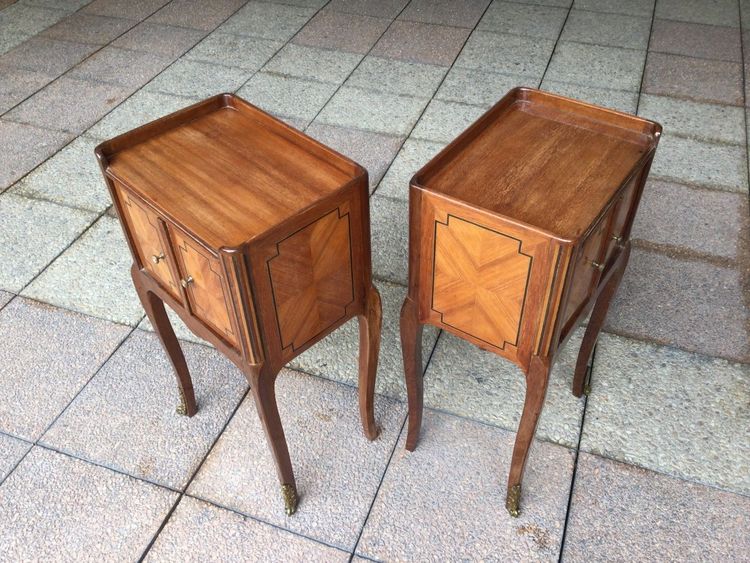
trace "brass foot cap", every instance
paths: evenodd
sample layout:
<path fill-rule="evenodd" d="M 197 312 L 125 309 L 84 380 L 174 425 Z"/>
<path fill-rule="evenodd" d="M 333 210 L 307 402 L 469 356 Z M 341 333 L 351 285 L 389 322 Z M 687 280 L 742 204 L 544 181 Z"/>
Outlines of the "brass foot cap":
<path fill-rule="evenodd" d="M 282 496 L 284 500 L 285 506 L 285 511 L 288 517 L 289 516 L 293 515 L 296 511 L 298 503 L 298 498 L 295 486 L 290 484 L 283 484 L 281 487 Z"/>
<path fill-rule="evenodd" d="M 177 414 L 183 416 L 187 415 L 187 409 L 185 404 L 181 403 L 175 409 Z"/>
<path fill-rule="evenodd" d="M 584 387 L 583 393 L 587 396 L 589 396 L 591 392 L 591 386 L 590 384 L 586 384 Z"/>
<path fill-rule="evenodd" d="M 518 517 L 520 514 L 520 507 L 521 485 L 517 484 L 511 487 L 508 491 L 506 498 L 506 508 L 512 517 Z"/>

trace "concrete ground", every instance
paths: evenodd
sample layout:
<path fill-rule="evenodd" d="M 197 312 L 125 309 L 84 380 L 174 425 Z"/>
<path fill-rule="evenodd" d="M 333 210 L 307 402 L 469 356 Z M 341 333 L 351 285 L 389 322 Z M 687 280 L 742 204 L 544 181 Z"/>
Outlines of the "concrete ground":
<path fill-rule="evenodd" d="M 749 560 L 750 548 L 750 348 L 748 337 L 748 173 L 747 146 L 750 1 L 740 0 L 569 0 L 505 1 L 473 0 L 280 0 L 276 3 L 235 0 L 0 0 L 0 326 L 0 560 L 365 560 Z M 279 399 L 302 498 L 297 515 L 285 518 L 269 453 L 243 376 L 209 346 L 185 343 L 201 410 L 192 420 L 177 415 L 174 378 L 130 284 L 129 255 L 91 150 L 101 140 L 223 90 L 237 93 L 363 163 L 371 176 L 374 270 L 386 307 L 376 415 L 383 435 L 373 444 L 361 437 L 356 404 L 356 327 L 351 323 L 292 363 L 279 379 Z M 536 86 L 659 120 L 665 130 L 637 221 L 633 257 L 595 356 L 591 395 L 578 401 L 570 392 L 576 338 L 568 345 L 554 371 L 548 399 L 527 471 L 521 517 L 512 520 L 503 509 L 505 479 L 523 395 L 523 379 L 518 369 L 447 334 L 426 331 L 426 411 L 422 442 L 414 454 L 403 451 L 406 410 L 396 321 L 406 279 L 407 182 L 410 175 L 512 86 Z"/>

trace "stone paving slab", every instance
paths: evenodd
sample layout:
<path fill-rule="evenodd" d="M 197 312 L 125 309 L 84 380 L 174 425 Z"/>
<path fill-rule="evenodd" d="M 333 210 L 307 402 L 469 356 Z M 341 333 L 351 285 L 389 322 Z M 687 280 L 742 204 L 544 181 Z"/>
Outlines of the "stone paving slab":
<path fill-rule="evenodd" d="M 461 49 L 469 33 L 467 29 L 421 23 L 417 22 L 394 21 L 371 51 L 372 55 L 419 63 L 447 66 L 451 65 Z"/>
<path fill-rule="evenodd" d="M 283 45 L 282 41 L 214 32 L 185 54 L 185 59 L 208 63 L 219 64 L 254 71 L 259 70 Z"/>
<path fill-rule="evenodd" d="M 43 32 L 42 36 L 48 38 L 87 44 L 104 45 L 115 39 L 130 29 L 135 24 L 132 20 L 94 15 L 78 12 L 63 19 Z"/>
<path fill-rule="evenodd" d="M 575 5 L 576 9 L 598 11 L 607 13 L 611 13 L 642 16 L 652 16 L 655 0 L 575 0 Z"/>
<path fill-rule="evenodd" d="M 137 25 L 113 42 L 111 46 L 121 48 L 158 54 L 174 59 L 182 55 L 205 36 L 205 32 L 199 30 L 163 25 L 144 21 Z"/>
<path fill-rule="evenodd" d="M 40 72 L 55 78 L 83 60 L 99 48 L 95 45 L 85 44 L 68 41 L 63 41 L 34 36 L 0 57 L 0 64 L 12 67 Z"/>
<path fill-rule="evenodd" d="M 746 531 L 750 525 L 750 498 L 732 494 L 656 474 L 652 472 L 581 452 L 579 458 L 562 561 L 621 560 L 657 561 L 674 560 L 739 561 L 746 559 L 750 544 Z"/>
<path fill-rule="evenodd" d="M 202 0 L 172 0 L 150 18 L 152 22 L 181 27 L 185 27 L 209 31 L 215 28 L 242 7 L 246 0 L 213 0 L 207 3 Z"/>
<path fill-rule="evenodd" d="M 503 33 L 494 33 L 482 31 L 476 31 L 471 36 L 456 61 L 456 66 L 471 69 L 492 71 L 505 74 L 511 74 L 525 77 L 529 80 L 540 80 L 544 72 L 555 44 L 553 40 L 520 36 Z"/>
<path fill-rule="evenodd" d="M 175 493 L 36 446 L 0 488 L 0 519 L 5 523 L 0 529 L 0 543 L 5 557 L 14 560 L 80 560 L 83 555 L 94 560 L 137 559 L 145 549 L 178 497 Z"/>
<path fill-rule="evenodd" d="M 179 402 L 175 375 L 156 335 L 136 330 L 105 365 L 42 438 L 40 442 L 76 456 L 155 483 L 178 489 L 184 488 L 233 412 L 247 388 L 246 379 L 233 365 L 216 351 L 202 346 L 184 343 L 182 347 L 190 369 L 199 411 L 193 418 L 177 414 L 175 410 Z"/>
<path fill-rule="evenodd" d="M 501 74 L 484 70 L 469 69 L 457 67 L 453 67 L 448 74 L 435 95 L 435 99 L 487 107 L 495 104 L 507 92 L 520 85 L 531 85 L 536 86 L 538 81 L 522 76 Z"/>
<path fill-rule="evenodd" d="M 488 8 L 477 27 L 478 30 L 530 36 L 557 40 L 568 13 L 566 8 L 509 2 L 494 1 Z"/>
<path fill-rule="evenodd" d="M 67 76 L 76 79 L 111 83 L 127 88 L 139 88 L 149 81 L 170 64 L 174 58 L 163 55 L 108 46 L 97 52 L 70 70 Z M 128 68 L 127 72 L 123 72 L 124 68 Z"/>
<path fill-rule="evenodd" d="M 18 297 L 0 311 L 0 389 L 0 431 L 28 440 L 36 440 L 61 412 L 128 333 L 127 328 L 24 299 Z"/>
<path fill-rule="evenodd" d="M 737 62 L 742 62 L 742 53 L 740 37 L 740 30 L 731 28 L 658 19 L 654 20 L 649 47 L 652 51 L 709 59 L 727 60 Z"/>
<path fill-rule="evenodd" d="M 2 73 L 3 81 L 0 85 L 0 113 L 6 112 L 21 102 L 54 79 L 54 76 L 33 70 L 21 69 L 5 66 L 0 62 L 0 73 Z"/>
<path fill-rule="evenodd" d="M 137 20 L 139 21 L 149 16 L 163 6 L 168 3 L 168 0 L 132 0 L 124 3 L 120 0 L 95 0 L 86 5 L 82 10 L 83 13 Z"/>
<path fill-rule="evenodd" d="M 701 0 L 659 0 L 656 5 L 655 16 L 681 21 L 709 24 L 720 26 L 739 27 L 739 13 L 736 0 L 717 0 L 707 3 Z"/>
<path fill-rule="evenodd" d="M 249 2 L 217 29 L 217 31 L 284 41 L 289 40 L 311 17 L 315 13 L 314 9 L 304 7 L 260 2 Z"/>
<path fill-rule="evenodd" d="M 283 47 L 264 67 L 265 71 L 335 84 L 342 84 L 363 58 L 357 54 L 305 46 L 290 43 Z"/>
<path fill-rule="evenodd" d="M 396 17 L 405 7 L 409 0 L 333 0 L 327 4 L 327 9 L 348 13 L 364 15 L 392 19 Z"/>
<path fill-rule="evenodd" d="M 473 28 L 484 12 L 491 0 L 464 0 L 457 6 L 455 0 L 412 0 L 399 16 L 399 20 L 407 20 L 433 24 L 437 24 L 458 27 Z"/>
<path fill-rule="evenodd" d="M 64 18 L 69 11 L 51 9 L 42 7 L 34 6 L 19 2 L 3 10 L 0 14 L 0 28 L 13 31 L 14 33 L 32 35 L 39 33 Z"/>
<path fill-rule="evenodd" d="M 444 143 L 448 144 L 487 111 L 488 107 L 449 102 L 433 99 L 430 103 L 412 132 L 414 138 Z"/>
<path fill-rule="evenodd" d="M 437 89 L 446 73 L 447 68 L 440 66 L 416 63 L 372 56 L 367 56 L 347 80 L 347 85 L 366 89 L 370 89 L 418 97 L 425 97 L 432 96 Z"/>
<path fill-rule="evenodd" d="M 0 308 L 4 307 L 5 305 L 15 297 L 15 294 L 9 292 L 3 291 L 0 290 Z"/>
<path fill-rule="evenodd" d="M 261 522 L 189 497 L 184 497 L 155 542 L 144 561 L 152 561 L 181 563 L 186 560 L 259 561 L 285 560 L 292 561 L 348 562 L 349 553 L 307 539 Z"/>
<path fill-rule="evenodd" d="M 400 200 L 408 201 L 409 183 L 413 175 L 444 147 L 444 143 L 408 138 L 380 183 L 377 190 L 378 195 Z"/>
<path fill-rule="evenodd" d="M 253 73 L 247 69 L 193 61 L 183 58 L 174 63 L 150 82 L 146 87 L 146 91 L 154 91 L 186 97 L 203 98 L 226 92 L 234 91 L 244 84 Z"/>
<path fill-rule="evenodd" d="M 573 452 L 562 447 L 546 443 L 534 442 L 525 473 L 520 518 L 509 517 L 504 508 L 507 475 L 514 438 L 513 433 L 429 410 L 425 412 L 420 443 L 414 452 L 404 451 L 405 429 L 402 434 L 357 547 L 358 554 L 380 560 L 410 560 L 418 553 L 421 560 L 458 560 L 468 557 L 485 560 L 558 561 L 573 468 Z"/>
<path fill-rule="evenodd" d="M 560 37 L 560 41 L 574 41 L 582 43 L 643 50 L 647 49 L 651 28 L 651 17 L 616 14 L 573 9 L 570 13 L 565 24 L 565 29 Z"/>
<path fill-rule="evenodd" d="M 31 448 L 33 444 L 18 439 L 5 434 L 0 434 L 0 485 Z"/>
<path fill-rule="evenodd" d="M 406 407 L 401 403 L 378 396 L 375 405 L 375 419 L 382 432 L 376 441 L 369 442 L 362 433 L 356 392 L 354 388 L 284 369 L 276 382 L 277 400 L 293 464 L 300 501 L 298 511 L 291 518 L 285 515 L 274 464 L 251 396 L 247 397 L 212 451 L 188 490 L 190 494 L 264 521 L 347 550 L 353 549 L 374 497 L 406 414 Z"/>
<path fill-rule="evenodd" d="M 545 79 L 563 82 L 571 82 L 595 87 L 631 91 L 638 91 L 640 87 L 645 55 L 643 51 L 571 42 L 559 42 L 545 75 Z"/>
<path fill-rule="evenodd" d="M 376 195 L 370 199 L 371 229 L 372 261 L 373 274 L 375 278 L 406 286 L 408 281 L 408 218 L 409 208 L 407 203 L 402 200 L 394 200 Z"/>
<path fill-rule="evenodd" d="M 545 78 L 540 87 L 541 89 L 565 96 L 586 101 L 593 104 L 633 114 L 637 111 L 639 96 L 638 92 L 631 91 L 615 90 L 557 81 Z"/>
<path fill-rule="evenodd" d="M 329 10 L 323 10 L 314 16 L 294 38 L 294 43 L 310 46 L 362 54 L 366 54 L 378 40 L 388 27 L 390 20 L 368 16 L 342 13 Z"/>

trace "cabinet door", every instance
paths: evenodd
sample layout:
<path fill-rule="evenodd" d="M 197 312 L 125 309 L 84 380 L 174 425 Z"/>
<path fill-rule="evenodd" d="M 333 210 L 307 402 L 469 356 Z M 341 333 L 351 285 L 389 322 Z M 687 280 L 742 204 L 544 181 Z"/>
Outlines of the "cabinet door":
<path fill-rule="evenodd" d="M 192 314 L 207 325 L 236 348 L 238 341 L 231 311 L 228 288 L 219 259 L 202 245 L 177 229 L 171 229 L 179 262 L 182 277 L 181 282 L 186 291 Z"/>

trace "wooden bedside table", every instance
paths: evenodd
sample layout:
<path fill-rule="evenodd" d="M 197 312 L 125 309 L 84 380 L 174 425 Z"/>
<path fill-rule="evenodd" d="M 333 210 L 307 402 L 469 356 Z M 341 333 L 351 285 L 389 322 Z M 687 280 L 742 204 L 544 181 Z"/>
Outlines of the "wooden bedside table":
<path fill-rule="evenodd" d="M 371 280 L 370 232 L 367 172 L 359 165 L 231 94 L 222 94 L 148 124 L 99 145 L 95 150 L 133 256 L 132 278 L 143 306 L 176 371 L 182 403 L 177 411 L 192 417 L 197 408 L 188 368 L 164 308 L 164 301 L 172 307 L 191 330 L 223 352 L 247 377 L 275 460 L 287 514 L 294 513 L 298 501 L 295 480 L 275 397 L 274 382 L 281 367 L 354 316 L 360 317 L 359 406 L 365 434 L 371 440 L 377 436 L 373 404 L 381 325 L 381 299 Z"/>
<path fill-rule="evenodd" d="M 516 88 L 415 174 L 410 185 L 410 238 L 409 291 L 401 312 L 401 335 L 409 404 L 409 424 L 406 448 L 414 451 L 419 435 L 423 406 L 421 335 L 423 323 L 435 325 L 516 363 L 526 374 L 526 396 L 512 457 L 505 505 L 513 517 L 518 515 L 523 471 L 546 394 L 549 374 L 559 348 L 593 308 L 578 356 L 572 391 L 578 397 L 583 393 L 587 367 L 610 302 L 625 269 L 630 253 L 629 233 L 661 132 L 657 123 L 528 88 Z"/>

